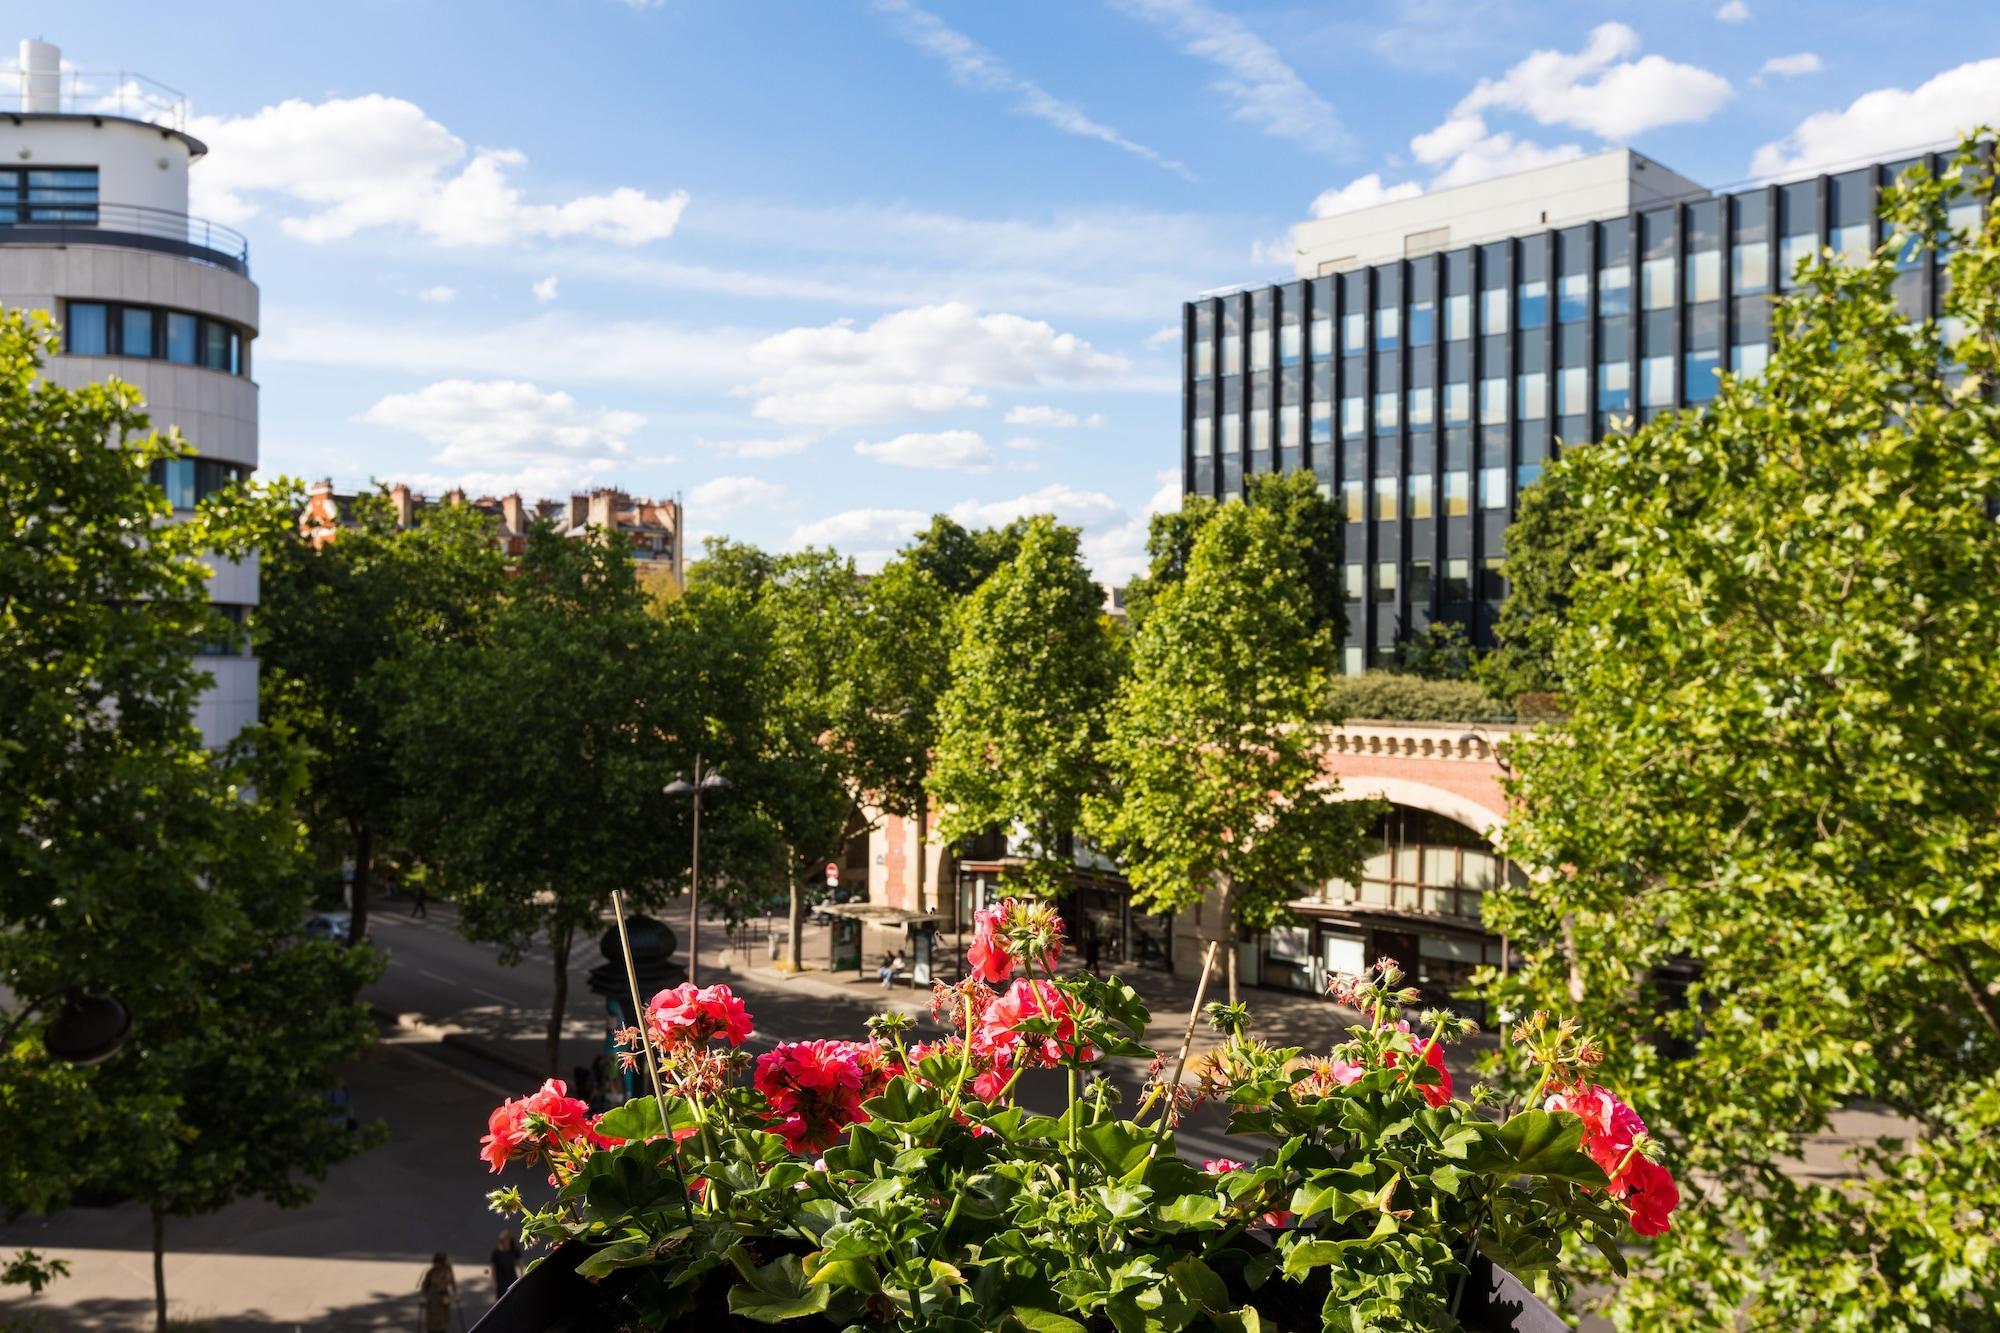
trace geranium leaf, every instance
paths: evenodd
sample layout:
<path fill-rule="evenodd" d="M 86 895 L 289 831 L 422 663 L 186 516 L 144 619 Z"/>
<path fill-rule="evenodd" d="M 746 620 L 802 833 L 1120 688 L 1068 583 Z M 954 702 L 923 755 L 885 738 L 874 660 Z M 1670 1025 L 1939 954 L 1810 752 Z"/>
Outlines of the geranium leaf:
<path fill-rule="evenodd" d="M 1168 1272 L 1175 1284 L 1190 1302 L 1213 1314 L 1227 1309 L 1231 1304 L 1227 1287 L 1222 1278 L 1199 1257 L 1189 1256 L 1168 1265 Z"/>
<path fill-rule="evenodd" d="M 1008 1329 L 1016 1325 L 1027 1333 L 1086 1333 L 1086 1325 L 1066 1316 L 1050 1311 L 1028 1307 L 1015 1306 L 1007 1314 L 1011 1323 L 1002 1326 Z"/>

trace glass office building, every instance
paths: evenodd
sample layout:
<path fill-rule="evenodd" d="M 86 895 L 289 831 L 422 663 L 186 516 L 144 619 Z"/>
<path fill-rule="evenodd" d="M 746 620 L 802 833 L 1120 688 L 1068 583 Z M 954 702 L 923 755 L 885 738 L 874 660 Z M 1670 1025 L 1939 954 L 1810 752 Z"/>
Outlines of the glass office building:
<path fill-rule="evenodd" d="M 1758 374 L 1768 354 L 1773 301 L 1790 287 L 1797 264 L 1823 247 L 1856 256 L 1876 245 L 1879 191 L 1915 162 L 1943 166 L 1943 155 L 1924 154 L 1795 182 L 1651 201 L 1627 211 L 1450 247 L 1436 227 L 1399 238 L 1401 258 L 1347 264 L 1284 284 L 1205 296 L 1183 306 L 1183 488 L 1188 494 L 1238 496 L 1253 473 L 1310 470 L 1344 513 L 1349 633 L 1343 663 L 1349 673 L 1387 662 L 1398 642 L 1438 618 L 1463 624 L 1475 643 L 1488 647 L 1505 584 L 1498 568 L 1520 493 L 1565 446 L 1596 440 L 1623 422 L 1701 405 L 1718 392 L 1718 373 Z M 1899 301 L 1912 318 L 1936 317 L 1944 265 L 1910 260 L 1897 282 Z M 1953 210 L 1960 228 L 1976 220 L 1976 203 Z M 1481 232 L 1477 215 L 1455 220 L 1460 235 Z"/>

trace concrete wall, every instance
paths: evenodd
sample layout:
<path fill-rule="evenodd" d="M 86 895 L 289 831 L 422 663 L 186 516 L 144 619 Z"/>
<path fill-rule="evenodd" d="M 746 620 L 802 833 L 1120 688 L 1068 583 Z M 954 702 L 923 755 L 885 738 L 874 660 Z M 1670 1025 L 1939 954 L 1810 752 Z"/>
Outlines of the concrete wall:
<path fill-rule="evenodd" d="M 103 203 L 154 208 L 185 214 L 188 207 L 188 169 L 195 156 L 189 137 L 161 127 L 113 117 L 67 116 L 55 117 L 27 116 L 18 124 L 8 123 L 9 163 L 51 168 L 96 166 L 99 172 L 99 198 Z"/>

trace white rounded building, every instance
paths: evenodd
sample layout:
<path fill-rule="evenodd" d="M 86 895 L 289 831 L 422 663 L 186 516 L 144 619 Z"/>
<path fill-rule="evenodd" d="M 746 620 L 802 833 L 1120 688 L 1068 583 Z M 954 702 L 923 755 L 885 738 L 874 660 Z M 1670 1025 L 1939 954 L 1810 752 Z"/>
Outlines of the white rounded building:
<path fill-rule="evenodd" d="M 163 464 L 155 472 L 177 510 L 190 509 L 205 495 L 251 473 L 258 462 L 258 407 L 250 353 L 259 320 L 259 292 L 248 276 L 247 244 L 238 232 L 187 216 L 189 172 L 207 150 L 185 131 L 185 100 L 132 75 L 91 75 L 62 69 L 57 47 L 33 40 L 22 42 L 18 96 L 0 99 L 0 303 L 49 312 L 62 327 L 62 351 L 46 369 L 51 380 L 74 386 L 115 376 L 141 389 L 154 428 L 178 427 L 196 456 Z M 200 662 L 215 682 L 200 702 L 197 723 L 210 746 L 221 746 L 257 717 L 257 662 L 245 651 L 218 646 Z M 210 598 L 238 621 L 259 599 L 255 560 L 218 564 L 210 582 Z"/>

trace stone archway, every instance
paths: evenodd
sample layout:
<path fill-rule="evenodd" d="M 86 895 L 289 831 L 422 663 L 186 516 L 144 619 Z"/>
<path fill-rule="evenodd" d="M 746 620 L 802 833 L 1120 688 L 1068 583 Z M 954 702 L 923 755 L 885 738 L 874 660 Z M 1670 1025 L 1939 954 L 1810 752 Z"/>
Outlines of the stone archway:
<path fill-rule="evenodd" d="M 1342 792 L 1345 799 L 1383 798 L 1396 805 L 1425 811 L 1451 820 L 1478 833 L 1500 850 L 1499 833 L 1505 819 L 1504 812 L 1496 811 L 1464 795 L 1412 779 L 1391 777 L 1356 776 L 1343 778 Z"/>

